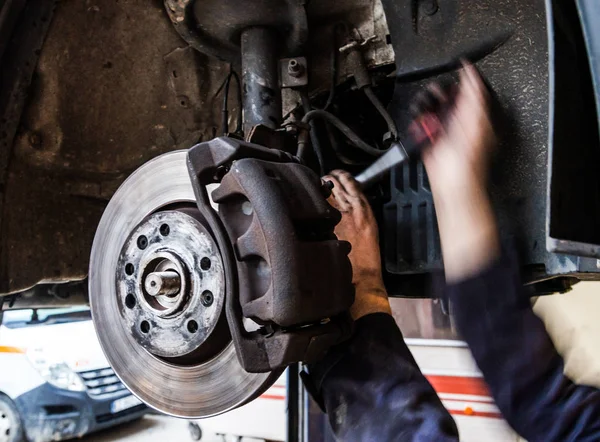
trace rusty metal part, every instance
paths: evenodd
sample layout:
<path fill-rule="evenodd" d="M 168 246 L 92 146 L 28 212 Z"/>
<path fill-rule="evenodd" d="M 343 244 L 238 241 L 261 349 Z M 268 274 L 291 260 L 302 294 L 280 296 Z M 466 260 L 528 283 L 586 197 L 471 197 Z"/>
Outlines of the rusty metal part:
<path fill-rule="evenodd" d="M 294 0 L 261 0 L 247 1 L 243 0 L 233 1 L 211 0 L 164 0 L 165 7 L 176 30 L 189 45 L 198 51 L 240 65 L 240 35 L 246 29 L 252 27 L 262 27 L 269 28 L 276 32 L 285 54 L 296 55 L 306 41 L 308 30 L 304 1 Z"/>
<path fill-rule="evenodd" d="M 239 287 L 239 296 L 244 316 L 260 323 L 270 322 L 282 327 L 318 322 L 346 311 L 353 300 L 348 257 L 350 245 L 335 238 L 333 228 L 341 218 L 340 214 L 327 203 L 321 189 L 321 182 L 317 175 L 304 166 L 294 163 L 274 163 L 251 159 L 242 159 L 236 161 L 212 195 L 214 201 L 220 204 L 219 213 L 236 247 L 238 271 L 247 282 Z M 249 204 L 252 210 L 249 214 L 244 213 L 244 204 Z"/>
<path fill-rule="evenodd" d="M 143 4 L 136 0 L 122 0 L 115 2 L 92 1 L 88 2 L 58 2 L 53 15 L 40 20 L 43 11 L 54 2 L 42 2 L 44 7 L 27 14 L 15 29 L 23 32 L 23 42 L 33 39 L 46 26 L 50 26 L 45 41 L 19 53 L 22 60 L 19 69 L 7 69 L 10 74 L 33 72 L 33 83 L 22 83 L 13 97 L 27 101 L 22 116 L 17 112 L 10 113 L 6 121 L 19 127 L 13 145 L 3 145 L 4 115 L 0 115 L 0 171 L 5 157 L 11 156 L 5 182 L 0 177 L 0 201 L 4 202 L 0 240 L 0 295 L 20 292 L 42 282 L 57 283 L 86 279 L 94 233 L 107 202 L 125 178 L 140 165 L 158 155 L 179 148 L 186 148 L 213 137 L 213 128 L 220 128 L 220 97 L 215 94 L 229 71 L 229 65 L 189 48 L 180 49 L 184 44 L 172 25 L 161 4 Z M 185 108 L 177 98 L 184 94 L 187 98 Z"/>
<path fill-rule="evenodd" d="M 159 271 L 155 271 L 147 275 L 144 284 L 144 288 L 150 295 L 155 297 L 164 296 L 174 296 L 181 292 L 181 279 L 178 273 L 173 270 Z"/>
<path fill-rule="evenodd" d="M 36 0 L 32 1 L 10 0 L 0 4 L 0 233 L 0 292 L 0 296 L 10 291 L 11 281 L 9 277 L 9 249 L 6 239 L 7 221 L 4 215 L 5 207 L 10 207 L 7 203 L 7 189 L 12 148 L 21 120 L 21 116 L 28 98 L 29 87 L 35 72 L 35 67 L 54 12 L 55 1 Z M 25 286 L 20 289 L 30 288 Z"/>
<path fill-rule="evenodd" d="M 364 93 L 371 102 L 377 111 L 382 117 L 385 121 L 388 127 L 388 132 L 384 136 L 384 145 L 389 146 L 390 143 L 398 138 L 398 130 L 395 122 L 386 108 L 369 85 L 363 88 Z"/>
<path fill-rule="evenodd" d="M 367 65 L 364 59 L 363 52 L 371 43 L 377 40 L 377 36 L 374 35 L 360 40 L 353 39 L 347 44 L 340 48 L 340 52 L 346 55 L 349 70 L 352 72 L 356 85 L 360 89 L 370 87 L 372 83 L 371 79 L 371 75 L 368 70 Z"/>
<path fill-rule="evenodd" d="M 306 46 L 305 53 L 310 55 L 310 63 L 308 67 L 308 74 L 310 81 L 308 92 L 311 98 L 316 95 L 330 91 L 332 69 L 331 44 L 336 39 L 340 39 L 336 49 L 346 40 L 347 36 L 340 32 L 343 28 L 356 29 L 357 33 L 353 37 L 359 39 L 371 36 L 376 36 L 375 40 L 363 48 L 363 57 L 368 68 L 373 69 L 387 66 L 391 67 L 394 63 L 394 51 L 387 38 L 389 33 L 386 20 L 380 0 L 321 0 L 308 3 L 307 12 L 311 26 L 308 42 Z M 335 83 L 338 85 L 345 82 L 353 76 L 347 57 L 340 54 L 338 58 L 338 63 Z M 293 91 L 283 90 L 283 111 L 286 116 L 298 106 L 298 100 Z"/>
<path fill-rule="evenodd" d="M 346 312 L 353 301 L 348 243 L 337 241 L 332 231 L 341 215 L 326 203 L 321 181 L 311 170 L 296 163 L 294 157 L 277 150 L 261 148 L 235 139 L 219 138 L 189 149 L 188 166 L 199 208 L 214 235 L 225 264 L 226 307 L 227 320 L 240 362 L 247 371 L 264 372 L 300 361 L 312 361 L 321 356 L 332 346 L 348 336 L 350 323 Z M 213 194 L 214 201 L 220 203 L 218 215 L 212 207 L 205 186 L 216 181 L 217 171 L 223 168 L 228 171 Z M 263 326 L 262 330 L 250 332 L 243 327 L 243 317 L 250 317 Z"/>
<path fill-rule="evenodd" d="M 30 22 L 42 9 L 38 8 L 15 28 L 27 41 L 49 24 L 46 42 L 21 53 L 21 72 L 34 72 L 31 88 L 26 81 L 15 95 L 26 106 L 21 119 L 20 112 L 10 112 L 8 122 L 19 128 L 13 144 L 0 142 L 0 171 L 7 166 L 5 181 L 0 183 L 4 204 L 0 242 L 0 294 L 22 292 L 43 281 L 54 283 L 84 280 L 87 274 L 90 249 L 94 233 L 106 204 L 127 175 L 153 157 L 178 148 L 188 148 L 221 132 L 221 96 L 216 92 L 229 72 L 229 65 L 185 45 L 161 3 L 143 4 L 136 0 L 109 2 L 91 0 L 87 2 L 57 2 L 52 20 Z M 370 67 L 390 62 L 391 46 L 385 44 L 385 30 L 385 20 L 378 14 L 379 0 L 360 0 L 344 1 L 322 0 L 309 3 L 308 10 L 315 24 L 306 52 L 311 54 L 310 79 L 313 90 L 330 89 L 329 46 L 331 22 L 342 19 L 365 35 L 377 34 L 380 40 L 364 54 Z M 239 33 L 231 44 L 239 61 Z M 341 60 L 339 82 L 346 77 L 345 61 Z M 298 101 L 293 91 L 287 91 L 294 95 L 288 102 L 296 106 Z M 235 2 L 240 9 L 251 2 Z M 26 8 L 33 7 L 37 4 L 28 0 Z M 10 166 L 2 163 L 11 156 Z M 42 2 L 45 9 L 51 2 Z"/>
<path fill-rule="evenodd" d="M 287 70 L 288 74 L 296 78 L 300 77 L 304 72 L 305 70 L 303 65 L 299 64 L 298 60 L 294 59 L 290 59 L 288 63 L 287 64 Z"/>
<path fill-rule="evenodd" d="M 75 282 L 59 284 L 39 284 L 30 289 L 8 297 L 0 297 L 0 306 L 4 300 L 4 307 L 7 307 L 9 303 L 12 304 L 12 308 L 60 308 L 78 305 L 89 305 L 89 300 L 87 286 L 87 281 L 79 281 Z"/>
<path fill-rule="evenodd" d="M 160 325 L 184 316 L 189 308 L 201 315 L 188 318 L 197 320 L 198 329 L 186 322 L 182 335 L 202 334 L 203 317 L 214 325 L 214 317 L 209 311 L 218 312 L 224 301 L 222 279 L 223 272 L 227 273 L 227 257 L 217 251 L 202 212 L 195 208 L 195 197 L 186 166 L 187 151 L 177 151 L 157 157 L 134 172 L 113 196 L 100 222 L 94 241 L 90 265 L 89 290 L 93 318 L 100 342 L 109 362 L 125 385 L 142 400 L 162 412 L 179 417 L 195 418 L 212 416 L 240 406 L 260 394 L 276 380 L 282 371 L 253 374 L 247 372 L 241 367 L 231 340 L 218 353 L 202 354 L 181 352 L 175 357 L 152 354 L 155 349 L 151 344 L 141 345 L 131 327 L 139 327 L 141 333 L 148 329 L 148 335 Z M 202 278 L 186 280 L 191 298 L 181 305 L 181 313 L 170 318 L 148 315 L 148 325 L 129 320 L 131 311 L 139 307 L 143 299 L 136 299 L 137 304 L 127 303 L 127 293 L 121 289 L 125 285 L 139 292 L 138 278 L 135 287 L 128 283 L 135 273 L 121 260 L 136 248 L 139 233 L 149 238 L 147 247 L 139 252 L 147 257 L 138 261 L 152 263 L 153 256 L 160 260 L 167 259 L 173 263 L 181 257 L 181 265 L 192 266 L 189 262 L 196 253 L 200 254 L 195 273 L 214 275 L 206 281 Z M 212 288 L 212 304 L 206 307 L 207 284 Z M 188 250 L 184 239 L 194 241 L 195 246 Z M 202 258 L 210 255 L 210 266 L 202 262 Z M 164 235 L 164 224 L 169 224 L 168 235 Z M 165 346 L 160 353 L 169 352 L 169 348 Z M 180 338 L 175 338 L 175 343 L 182 344 Z M 217 322 L 214 332 L 219 332 Z M 158 243 L 166 245 L 162 250 Z"/>
<path fill-rule="evenodd" d="M 360 49 L 355 48 L 347 52 L 347 60 L 350 71 L 351 70 L 357 87 L 360 89 L 371 86 L 371 76 L 364 62 L 362 53 L 361 53 Z"/>
<path fill-rule="evenodd" d="M 224 296 L 223 266 L 216 245 L 200 220 L 196 209 L 160 211 L 150 216 L 134 229 L 123 247 L 117 267 L 117 293 L 121 304 L 120 309 L 124 322 L 131 325 L 131 332 L 140 345 L 156 356 L 167 358 L 172 362 L 182 360 L 187 363 L 198 362 L 222 350 L 228 339 L 228 333 L 224 325 L 222 315 Z M 209 292 L 214 301 L 208 310 L 202 301 L 202 294 Z M 147 238 L 145 247 L 140 247 L 139 238 Z M 170 234 L 162 235 L 166 225 Z"/>
<path fill-rule="evenodd" d="M 278 79 L 278 55 L 280 51 L 276 33 L 271 29 L 263 27 L 252 27 L 244 30 L 241 35 L 243 108 L 244 133 L 249 134 L 254 126 L 263 125 L 272 129 L 278 128 L 282 121 L 282 106 L 281 91 Z"/>
<path fill-rule="evenodd" d="M 269 148 L 282 150 L 295 155 L 297 142 L 295 135 L 286 129 L 281 129 L 275 130 L 262 125 L 258 125 L 253 127 L 252 131 L 246 137 L 248 142 Z"/>
<path fill-rule="evenodd" d="M 165 0 L 165 7 L 177 31 L 188 44 L 197 51 L 215 56 L 238 65 L 241 63 L 240 48 L 240 35 L 246 27 L 259 26 L 272 28 L 278 32 L 283 51 L 281 56 L 292 57 L 305 53 L 311 53 L 310 77 L 311 81 L 311 95 L 323 91 L 329 83 L 329 73 L 326 68 L 329 64 L 329 49 L 322 42 L 331 40 L 331 28 L 341 21 L 356 29 L 360 35 L 368 36 L 377 35 L 377 41 L 368 47 L 364 55 L 370 68 L 392 64 L 394 60 L 394 52 L 386 38 L 389 32 L 380 0 L 323 0 L 310 2 L 289 0 L 228 1 L 214 0 Z M 284 115 L 297 106 L 294 95 L 284 94 Z M 346 62 L 342 59 L 339 73 L 339 82 L 352 75 L 346 67 Z M 310 35 L 308 32 L 307 14 L 311 23 Z"/>
<path fill-rule="evenodd" d="M 281 85 L 282 88 L 294 88 L 306 86 L 308 85 L 308 72 L 307 61 L 305 57 L 297 57 L 295 58 L 285 58 L 279 61 Z"/>

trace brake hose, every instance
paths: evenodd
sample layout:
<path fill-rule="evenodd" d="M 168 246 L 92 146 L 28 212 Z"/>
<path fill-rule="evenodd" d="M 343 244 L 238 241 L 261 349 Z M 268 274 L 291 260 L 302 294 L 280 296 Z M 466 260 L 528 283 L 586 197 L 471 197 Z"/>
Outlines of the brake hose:
<path fill-rule="evenodd" d="M 371 87 L 368 86 L 363 88 L 364 93 L 386 122 L 389 132 L 393 135 L 394 139 L 398 139 L 398 132 L 396 124 L 387 110 L 379 99 L 375 94 Z"/>
<path fill-rule="evenodd" d="M 380 156 L 386 151 L 375 148 L 368 144 L 363 140 L 353 131 L 337 117 L 329 112 L 322 110 L 312 110 L 307 112 L 302 119 L 302 123 L 307 124 L 312 120 L 316 118 L 320 118 L 325 120 L 334 126 L 349 139 L 352 144 L 366 153 L 373 156 Z"/>

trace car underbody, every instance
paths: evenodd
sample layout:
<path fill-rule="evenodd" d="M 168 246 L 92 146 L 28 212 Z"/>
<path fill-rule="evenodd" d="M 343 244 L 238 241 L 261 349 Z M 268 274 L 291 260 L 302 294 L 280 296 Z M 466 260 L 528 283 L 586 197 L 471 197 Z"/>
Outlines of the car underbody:
<path fill-rule="evenodd" d="M 344 313 L 351 301 L 343 293 L 350 283 L 346 254 L 331 232 L 337 218 L 326 209 L 318 177 L 338 167 L 357 174 L 378 156 L 360 149 L 330 120 L 301 121 L 311 109 L 329 112 L 366 145 L 382 152 L 398 130 L 401 139 L 411 120 L 410 99 L 432 80 L 453 84 L 461 57 L 474 61 L 491 88 L 499 147 L 494 160 L 490 189 L 504 234 L 514 239 L 520 252 L 524 279 L 534 295 L 567 291 L 577 280 L 600 280 L 600 176 L 596 170 L 600 154 L 597 106 L 600 100 L 599 50 L 598 7 L 590 0 L 567 4 L 548 0 L 465 1 L 461 0 L 263 0 L 67 1 L 7 0 L 0 7 L 0 294 L 7 307 L 91 303 L 102 343 L 126 342 L 106 354 L 124 383 L 143 400 L 167 413 L 187 417 L 211 416 L 243 404 L 271 385 L 287 364 L 312 358 L 346 335 Z M 386 285 L 391 296 L 436 298 L 435 282 L 443 268 L 432 197 L 422 163 L 413 160 L 367 191 L 379 223 Z M 170 379 L 169 393 L 145 388 L 138 370 L 126 368 L 124 358 L 148 367 L 144 383 Z M 187 373 L 192 365 L 196 378 L 220 377 L 222 384 L 190 390 Z M 249 319 L 267 332 L 258 337 L 241 324 Z M 306 300 L 307 293 L 332 294 L 328 299 Z M 223 389 L 234 392 L 224 400 L 218 395 Z M 299 290 L 282 288 L 293 280 Z M 176 297 L 190 289 L 187 299 Z"/>

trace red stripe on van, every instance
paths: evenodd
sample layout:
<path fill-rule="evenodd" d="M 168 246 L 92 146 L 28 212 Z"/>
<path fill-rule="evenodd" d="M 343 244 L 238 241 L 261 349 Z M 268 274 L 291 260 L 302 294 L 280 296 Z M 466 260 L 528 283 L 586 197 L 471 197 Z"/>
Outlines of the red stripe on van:
<path fill-rule="evenodd" d="M 426 375 L 426 377 L 438 394 L 446 393 L 453 394 L 458 394 L 479 396 L 490 397 L 491 395 L 487 386 L 482 378 L 474 377 L 449 376 L 437 375 Z"/>

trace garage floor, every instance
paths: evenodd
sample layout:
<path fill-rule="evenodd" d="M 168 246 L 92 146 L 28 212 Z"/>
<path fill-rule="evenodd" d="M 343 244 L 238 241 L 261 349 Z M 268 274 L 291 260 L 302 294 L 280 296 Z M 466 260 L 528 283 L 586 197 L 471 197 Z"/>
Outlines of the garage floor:
<path fill-rule="evenodd" d="M 142 419 L 99 432 L 80 439 L 82 441 L 89 442 L 163 442 L 166 440 L 172 440 L 180 442 L 193 442 L 188 429 L 188 422 L 184 420 L 158 415 L 146 415 Z M 223 438 L 215 435 L 205 434 L 201 442 L 223 442 Z"/>

